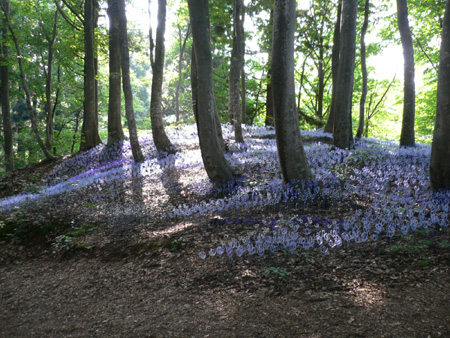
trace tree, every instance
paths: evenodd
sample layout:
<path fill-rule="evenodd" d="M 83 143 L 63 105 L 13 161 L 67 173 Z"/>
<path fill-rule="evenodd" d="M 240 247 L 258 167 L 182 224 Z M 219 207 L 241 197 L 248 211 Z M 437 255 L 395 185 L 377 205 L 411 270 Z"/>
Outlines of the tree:
<path fill-rule="evenodd" d="M 122 79 L 125 102 L 125 106 L 126 116 L 128 124 L 129 134 L 132 152 L 135 163 L 143 162 L 145 159 L 142 153 L 138 137 L 133 105 L 133 97 L 130 76 L 130 62 L 128 41 L 127 22 L 125 7 L 125 0 L 119 0 L 118 13 L 119 28 L 120 34 Z"/>
<path fill-rule="evenodd" d="M 13 140 L 12 123 L 10 109 L 10 95 L 9 88 L 10 84 L 9 77 L 9 49 L 7 41 L 8 33 L 6 18 L 4 16 L 4 27 L 1 32 L 2 36 L 2 41 L 0 46 L 1 50 L 1 64 L 0 69 L 1 83 L 0 90 L 1 104 L 3 123 L 4 140 L 5 162 L 6 171 L 12 171 L 15 167 L 14 163 Z M 9 4 L 7 0 L 2 0 L 3 10 L 9 14 Z"/>
<path fill-rule="evenodd" d="M 308 180 L 312 178 L 312 173 L 309 166 L 303 146 L 299 126 L 298 115 L 296 109 L 295 84 L 294 81 L 294 36 L 296 24 L 296 0 L 275 0 L 274 5 L 273 27 L 272 70 L 272 87 L 276 137 L 279 158 L 283 176 L 284 182 L 290 182 L 294 180 Z"/>
<path fill-rule="evenodd" d="M 297 49 L 304 55 L 304 66 L 308 65 L 311 72 L 305 73 L 305 67 L 302 67 L 301 80 L 302 86 L 309 98 L 303 102 L 305 106 L 304 111 L 312 112 L 313 116 L 309 120 L 317 121 L 321 125 L 325 115 L 329 110 L 329 100 L 327 91 L 328 83 L 331 77 L 332 43 L 334 22 L 331 14 L 335 6 L 334 2 L 330 1 L 316 1 L 311 3 L 310 8 L 301 12 L 300 17 L 300 23 L 299 38 L 302 39 L 302 43 L 298 43 Z M 305 86 L 302 85 L 305 81 Z"/>
<path fill-rule="evenodd" d="M 231 60 L 230 64 L 229 87 L 229 105 L 228 103 L 230 121 L 234 128 L 235 132 L 235 138 L 236 142 L 244 143 L 242 132 L 242 109 L 240 97 L 240 81 L 244 56 L 243 43 L 243 30 L 242 26 L 243 4 L 243 0 L 234 0 L 233 11 L 233 36 Z"/>
<path fill-rule="evenodd" d="M 25 96 L 27 110 L 29 114 L 32 126 L 33 133 L 34 133 L 37 140 L 39 146 L 47 159 L 53 160 L 57 158 L 57 157 L 51 154 L 46 147 L 45 144 L 40 135 L 37 121 L 32 103 L 31 94 L 28 85 L 24 69 L 23 63 L 23 59 L 20 48 L 18 39 L 16 35 L 10 20 L 9 15 L 9 2 L 6 0 L 2 0 L 1 4 L 4 15 L 5 21 L 7 25 L 15 46 L 18 64 L 19 66 L 20 76 Z"/>
<path fill-rule="evenodd" d="M 430 166 L 430 180 L 433 191 L 444 190 L 450 190 L 450 96 L 448 95 L 450 91 L 450 0 L 446 0 L 445 15 L 444 13 L 442 36 L 440 52 L 437 98 L 436 121 L 433 136 Z"/>
<path fill-rule="evenodd" d="M 273 48 L 272 50 L 273 40 L 273 7 L 270 11 L 270 22 L 268 26 L 265 26 L 271 29 L 266 33 L 268 40 L 268 45 L 270 46 L 268 49 L 268 66 L 266 92 L 266 109 L 265 126 L 274 126 L 274 109 L 273 105 L 272 76 L 272 71 L 271 67 L 272 61 L 272 56 Z"/>
<path fill-rule="evenodd" d="M 233 171 L 226 159 L 222 150 L 216 129 L 216 123 L 215 102 L 213 88 L 212 57 L 211 59 L 210 38 L 209 9 L 207 0 L 188 0 L 188 5 L 192 31 L 197 77 L 197 92 L 195 105 L 197 110 L 198 118 L 198 128 L 201 151 L 204 164 L 208 176 L 212 182 L 224 184 L 233 178 Z"/>
<path fill-rule="evenodd" d="M 124 139 L 124 134 L 122 126 L 121 109 L 121 55 L 120 34 L 118 18 L 118 0 L 108 0 L 108 13 L 110 26 L 109 33 L 109 92 L 108 115 L 108 145 L 111 145 L 116 142 Z"/>
<path fill-rule="evenodd" d="M 359 122 L 357 131 L 356 136 L 358 139 L 362 137 L 364 129 L 365 105 L 367 96 L 368 86 L 368 78 L 366 60 L 366 51 L 365 36 L 367 32 L 369 20 L 369 12 L 370 0 L 365 0 L 364 16 L 364 20 L 361 32 L 360 46 L 361 50 L 361 70 L 363 79 L 362 91 L 360 101 L 360 111 Z"/>
<path fill-rule="evenodd" d="M 157 150 L 161 152 L 173 152 L 174 148 L 166 134 L 164 128 L 162 112 L 162 89 L 164 65 L 164 60 L 165 50 L 164 41 L 166 17 L 166 0 L 158 0 L 158 23 L 156 35 L 156 45 L 153 43 L 152 28 L 150 24 L 150 58 L 153 75 L 152 84 L 150 115 L 151 113 L 152 130 L 154 142 Z M 153 48 L 155 52 L 155 54 L 153 58 Z M 149 0 L 149 9 L 150 5 L 151 0 Z"/>
<path fill-rule="evenodd" d="M 84 13 L 84 40 L 85 52 L 84 87 L 84 116 L 81 134 L 80 150 L 84 151 L 93 148 L 102 142 L 98 133 L 97 93 L 96 78 L 95 33 L 95 28 L 98 15 L 97 12 L 97 0 L 85 0 Z"/>
<path fill-rule="evenodd" d="M 178 30 L 179 42 L 179 47 L 178 70 L 178 77 L 175 95 L 176 107 L 175 113 L 176 115 L 176 122 L 179 122 L 180 116 L 180 98 L 179 98 L 182 80 L 183 72 L 183 59 L 186 48 L 187 41 L 190 35 L 190 25 L 188 24 L 186 32 L 183 40 L 182 37 L 182 30 L 180 24 L 177 25 Z"/>
<path fill-rule="evenodd" d="M 44 35 L 48 46 L 47 53 L 47 60 L 45 60 L 44 54 L 41 50 L 41 55 L 42 63 L 47 65 L 47 67 L 44 66 L 45 86 L 45 106 L 47 118 L 46 127 L 46 147 L 50 152 L 52 148 L 52 140 L 54 132 L 54 113 L 52 101 L 52 81 L 54 54 L 55 51 L 54 48 L 57 36 L 57 31 L 59 12 L 58 10 L 55 10 L 52 28 L 50 34 L 42 27 L 43 35 Z M 37 4 L 35 4 L 37 12 L 40 10 L 37 8 Z M 42 25 L 46 19 L 42 19 Z"/>
<path fill-rule="evenodd" d="M 400 146 L 415 146 L 415 133 L 414 129 L 415 123 L 415 82 L 414 59 L 414 51 L 412 37 L 408 19 L 408 11 L 407 0 L 397 0 L 397 10 L 398 26 L 400 33 L 404 59 L 404 93 L 403 114 L 402 127 L 400 139 Z"/>
<path fill-rule="evenodd" d="M 340 34 L 339 64 L 338 69 L 336 86 L 337 90 L 335 99 L 333 103 L 334 113 L 334 122 L 333 145 L 342 149 L 348 148 L 352 146 L 353 135 L 351 122 L 352 110 L 352 101 L 355 61 L 356 37 L 356 24 L 358 4 L 358 0 L 343 0 L 342 9 L 342 21 Z"/>
<path fill-rule="evenodd" d="M 327 122 L 324 128 L 324 132 L 332 133 L 334 129 L 335 105 L 334 103 L 336 98 L 337 92 L 338 87 L 337 86 L 339 62 L 340 38 L 340 32 L 342 12 L 342 0 L 339 0 L 337 7 L 337 16 L 335 25 L 334 30 L 333 40 L 332 55 L 332 100 L 331 104 L 330 111 Z"/>

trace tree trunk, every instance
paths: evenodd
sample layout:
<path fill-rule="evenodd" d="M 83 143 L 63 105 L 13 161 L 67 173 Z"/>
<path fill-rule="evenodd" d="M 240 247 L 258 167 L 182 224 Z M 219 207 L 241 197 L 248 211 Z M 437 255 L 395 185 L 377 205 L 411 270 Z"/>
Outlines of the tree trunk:
<path fill-rule="evenodd" d="M 323 120 L 323 102 L 325 87 L 325 82 L 324 59 L 324 52 L 323 39 L 321 36 L 320 41 L 319 57 L 318 64 L 318 81 L 317 108 L 316 115 L 319 120 Z"/>
<path fill-rule="evenodd" d="M 199 126 L 198 105 L 198 86 L 197 75 L 198 77 L 196 61 L 195 52 L 194 46 L 192 46 L 191 57 L 191 86 L 192 102 L 192 106 L 197 127 L 197 131 L 199 135 L 200 133 Z M 200 145 L 201 147 L 201 141 L 199 138 Z"/>
<path fill-rule="evenodd" d="M 360 47 L 361 51 L 361 67 L 363 84 L 362 85 L 362 91 L 360 101 L 360 110 L 359 123 L 356 138 L 361 139 L 364 129 L 365 105 L 367 96 L 368 86 L 368 78 L 366 62 L 366 52 L 365 37 L 368 27 L 369 12 L 370 0 L 366 0 L 365 3 L 364 22 L 361 31 Z"/>
<path fill-rule="evenodd" d="M 303 146 L 300 132 L 298 115 L 296 109 L 295 83 L 294 80 L 294 36 L 296 24 L 296 0 L 275 0 L 274 4 L 272 62 L 272 91 L 277 145 L 279 158 L 283 176 L 284 182 L 291 182 L 295 180 L 310 180 L 313 176 L 309 166 Z"/>
<path fill-rule="evenodd" d="M 153 76 L 152 80 L 151 103 L 150 112 L 153 138 L 157 151 L 162 152 L 170 153 L 174 152 L 174 148 L 166 134 L 164 128 L 162 109 L 162 90 L 164 66 L 164 62 L 165 48 L 164 41 L 166 17 L 166 0 L 158 0 L 158 24 L 156 34 L 156 38 L 154 58 L 151 62 Z M 150 39 L 153 39 L 150 34 Z M 150 44 L 152 47 L 153 43 Z"/>
<path fill-rule="evenodd" d="M 2 31 L 2 36 L 1 51 L 3 62 L 0 68 L 1 81 L 0 92 L 1 105 L 3 122 L 4 141 L 5 161 L 5 167 L 6 171 L 11 171 L 15 169 L 14 161 L 13 142 L 12 124 L 10 108 L 9 79 L 9 67 L 5 61 L 9 59 L 9 48 L 7 42 L 7 23 L 5 23 L 4 27 Z M 4 6 L 4 10 L 9 12 L 9 4 L 7 1 L 3 1 Z"/>
<path fill-rule="evenodd" d="M 212 60 L 210 46 L 210 32 L 208 0 L 188 0 L 189 13 L 191 23 L 197 73 L 197 98 L 198 124 L 199 136 L 202 156 L 205 168 L 209 178 L 214 183 L 223 184 L 229 181 L 233 178 L 233 171 L 224 156 L 217 133 L 216 124 L 215 102 L 213 88 L 213 73 Z"/>
<path fill-rule="evenodd" d="M 245 15 L 246 14 L 245 9 L 245 5 L 243 1 L 244 0 L 240 0 L 242 1 L 242 18 L 240 26 L 242 43 L 242 53 L 241 76 L 241 122 L 245 124 L 247 123 L 247 116 L 246 95 L 246 83 L 245 60 L 245 33 L 244 29 Z"/>
<path fill-rule="evenodd" d="M 119 0 L 118 14 L 120 35 L 121 55 L 121 62 L 123 86 L 125 101 L 125 106 L 126 116 L 128 124 L 129 134 L 132 152 L 135 163 L 143 162 L 145 159 L 142 153 L 138 137 L 133 105 L 133 97 L 130 76 L 130 66 L 128 42 L 127 23 L 125 8 L 125 0 Z"/>
<path fill-rule="evenodd" d="M 269 69 L 267 77 L 268 77 L 268 79 L 266 91 L 266 111 L 265 126 L 274 126 L 274 110 L 273 105 L 272 84 L 272 78 L 271 73 L 272 73 L 271 69 Z M 270 59 L 268 60 L 271 60 L 271 56 Z"/>
<path fill-rule="evenodd" d="M 51 94 L 52 96 L 52 84 L 53 66 L 54 48 L 54 44 L 56 40 L 57 30 L 58 16 L 59 12 L 56 9 L 55 14 L 52 36 L 47 36 L 48 48 L 48 52 L 47 69 L 46 71 L 44 65 L 44 73 L 46 78 L 45 93 L 45 103 L 47 119 L 46 124 L 46 147 L 50 152 L 52 148 L 52 140 L 54 132 L 54 119 Z"/>
<path fill-rule="evenodd" d="M 397 0 L 397 10 L 398 24 L 401 38 L 404 60 L 404 94 L 403 117 L 401 134 L 400 139 L 400 146 L 415 146 L 415 133 L 414 129 L 415 123 L 415 81 L 414 58 L 414 54 L 413 43 L 408 18 L 408 11 L 407 0 Z"/>
<path fill-rule="evenodd" d="M 94 41 L 95 39 L 95 5 L 96 0 L 85 0 L 84 25 L 85 66 L 84 73 L 84 116 L 81 134 L 80 150 L 84 151 L 96 147 L 101 141 L 98 132 L 98 116 L 96 112 L 96 78 Z"/>
<path fill-rule="evenodd" d="M 340 34 L 340 51 L 339 64 L 337 78 L 337 89 L 335 100 L 333 103 L 334 111 L 334 120 L 333 145 L 342 149 L 351 148 L 353 135 L 351 122 L 352 112 L 352 101 L 355 61 L 356 37 L 356 24 L 358 4 L 358 0 L 343 0 L 342 15 L 342 22 Z"/>
<path fill-rule="evenodd" d="M 309 56 L 309 54 L 308 54 L 303 61 L 302 66 L 302 70 L 300 80 L 298 95 L 297 102 L 297 110 L 300 111 L 301 105 L 301 100 L 303 84 L 304 81 L 305 71 L 306 62 Z"/>
<path fill-rule="evenodd" d="M 337 92 L 337 78 L 339 63 L 340 34 L 341 21 L 342 13 L 342 0 L 338 0 L 337 17 L 334 30 L 333 42 L 332 53 L 332 99 L 330 111 L 328 119 L 326 124 L 324 128 L 324 132 L 332 133 L 334 129 L 334 115 L 335 117 L 334 108 L 334 103 Z"/>
<path fill-rule="evenodd" d="M 185 36 L 183 42 L 181 40 L 182 36 L 181 35 L 181 27 L 182 26 L 178 25 L 179 39 L 179 44 L 180 52 L 179 50 L 178 71 L 178 80 L 175 94 L 176 108 L 176 122 L 179 122 L 180 116 L 180 108 L 179 95 L 181 86 L 182 78 L 182 69 L 183 71 L 182 63 L 187 41 L 190 34 L 190 25 L 188 25 L 187 31 Z"/>
<path fill-rule="evenodd" d="M 113 144 L 117 141 L 123 140 L 125 138 L 122 125 L 121 106 L 121 61 L 120 38 L 120 33 L 118 21 L 118 0 L 108 0 L 108 13 L 110 26 L 109 35 L 109 92 L 108 115 L 108 146 Z"/>
<path fill-rule="evenodd" d="M 272 72 L 271 68 L 272 58 L 272 51 L 273 50 L 269 49 L 268 56 L 268 71 L 267 76 L 266 99 L 266 111 L 265 126 L 274 126 L 274 109 L 273 105 L 272 84 Z M 270 13 L 270 22 L 273 22 L 273 10 L 271 10 Z M 272 39 L 272 35 L 267 38 Z M 270 44 L 272 44 L 272 41 L 269 41 Z"/>
<path fill-rule="evenodd" d="M 435 126 L 433 136 L 430 165 L 430 180 L 433 191 L 446 190 L 450 190 L 450 98 L 449 94 L 450 90 L 450 0 L 447 0 L 446 3 L 442 34 L 439 69 L 438 76 L 437 105 Z"/>
<path fill-rule="evenodd" d="M 238 142 L 243 143 L 244 141 L 242 133 L 242 123 L 241 119 L 242 115 L 240 93 L 240 78 L 243 61 L 241 19 L 241 14 L 243 5 L 241 0 L 234 0 L 233 11 L 233 46 L 231 56 L 229 78 L 229 118 L 235 132 L 235 141 Z"/>

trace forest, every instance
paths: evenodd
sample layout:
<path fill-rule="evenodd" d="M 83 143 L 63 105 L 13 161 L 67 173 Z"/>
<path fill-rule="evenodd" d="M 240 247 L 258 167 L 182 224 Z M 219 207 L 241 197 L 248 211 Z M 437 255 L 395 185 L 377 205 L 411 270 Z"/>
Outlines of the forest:
<path fill-rule="evenodd" d="M 118 336 L 122 337 L 450 337 L 450 230 L 450 0 L 259 0 L 0 0 L 0 99 L 2 116 L 0 131 L 0 337 Z"/>

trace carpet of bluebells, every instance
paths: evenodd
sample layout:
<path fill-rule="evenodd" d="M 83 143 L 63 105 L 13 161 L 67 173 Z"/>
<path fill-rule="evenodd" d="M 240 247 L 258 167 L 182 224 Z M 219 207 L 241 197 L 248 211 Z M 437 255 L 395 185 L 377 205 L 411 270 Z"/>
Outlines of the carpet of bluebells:
<path fill-rule="evenodd" d="M 0 199 L 0 212 L 5 215 L 27 207 L 38 212 L 40 208 L 56 209 L 53 213 L 72 210 L 71 219 L 72 228 L 87 222 L 106 225 L 111 235 L 146 234 L 183 229 L 183 225 L 194 223 L 211 233 L 210 243 L 203 244 L 195 250 L 198 260 L 216 260 L 221 257 L 262 261 L 267 257 L 276 258 L 311 251 L 325 255 L 349 246 L 376 247 L 378 242 L 391 242 L 396 239 L 413 240 L 418 235 L 431 241 L 448 243 L 449 207 L 449 192 L 431 193 L 428 174 L 430 146 L 420 145 L 410 148 L 401 148 L 394 142 L 365 139 L 358 141 L 352 150 L 334 149 L 331 144 L 331 135 L 316 131 L 303 131 L 306 154 L 315 177 L 315 181 L 283 183 L 278 161 L 274 130 L 270 128 L 244 126 L 245 144 L 237 144 L 232 141 L 231 126 L 223 125 L 227 148 L 226 157 L 236 172 L 236 180 L 220 187 L 211 185 L 204 172 L 195 125 L 167 130 L 177 151 L 174 155 L 157 153 L 150 135 L 140 135 L 141 145 L 146 158 L 145 162 L 134 165 L 129 142 L 118 143 L 110 147 L 102 145 L 66 160 L 49 172 L 34 191 Z M 213 237 L 225 227 L 234 231 L 231 235 Z"/>

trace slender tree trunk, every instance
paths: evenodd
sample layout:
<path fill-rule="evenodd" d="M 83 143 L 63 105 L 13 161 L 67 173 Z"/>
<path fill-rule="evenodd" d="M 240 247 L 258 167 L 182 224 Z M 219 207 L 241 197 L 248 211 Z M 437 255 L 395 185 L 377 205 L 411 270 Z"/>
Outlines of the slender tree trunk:
<path fill-rule="evenodd" d="M 358 0 L 343 0 L 342 15 L 342 20 L 340 36 L 340 52 L 338 72 L 336 85 L 338 89 L 335 99 L 333 103 L 334 109 L 334 122 L 333 145 L 339 148 L 343 149 L 351 147 L 353 135 L 351 122 L 352 112 L 352 101 L 355 61 L 356 37 L 356 24 L 358 4 Z"/>
<path fill-rule="evenodd" d="M 4 61 L 0 67 L 1 82 L 0 91 L 1 108 L 2 112 L 4 137 L 5 165 L 6 171 L 11 171 L 15 169 L 14 161 L 13 142 L 12 122 L 10 109 L 9 78 L 9 67 Z M 7 42 L 7 23 L 4 21 L 4 27 L 2 31 L 1 55 L 3 60 L 5 61 L 9 59 L 9 48 Z M 9 13 L 9 2 L 2 0 L 4 6 L 4 10 Z"/>
<path fill-rule="evenodd" d="M 272 51 L 273 50 L 269 49 L 268 62 L 267 84 L 266 91 L 266 111 L 265 126 L 274 126 L 274 109 L 273 105 L 272 84 L 272 71 L 271 67 L 272 59 Z M 270 15 L 270 22 L 273 22 L 273 10 L 271 10 Z M 269 36 L 270 41 L 272 39 L 272 36 Z M 272 44 L 272 41 L 269 43 Z"/>
<path fill-rule="evenodd" d="M 323 102 L 325 87 L 325 79 L 324 64 L 323 66 L 324 60 L 323 61 L 324 55 L 324 53 L 323 38 L 320 38 L 319 60 L 318 61 L 318 87 L 317 104 L 318 102 L 316 115 L 319 120 L 323 120 Z"/>
<path fill-rule="evenodd" d="M 266 111 L 265 126 L 274 126 L 274 114 L 273 101 L 273 97 L 271 73 L 271 69 L 269 69 L 268 74 L 268 81 L 266 91 Z"/>
<path fill-rule="evenodd" d="M 245 71 L 244 62 L 242 67 L 241 76 L 241 122 L 245 124 L 247 123 L 247 116 L 246 97 L 246 75 Z"/>
<path fill-rule="evenodd" d="M 27 109 L 30 116 L 32 127 L 33 133 L 34 133 L 38 143 L 46 158 L 53 160 L 58 158 L 51 154 L 46 147 L 45 144 L 40 135 L 38 126 L 35 114 L 33 108 L 31 100 L 31 96 L 26 79 L 22 61 L 23 59 L 20 49 L 17 37 L 12 27 L 11 23 L 9 19 L 9 12 L 7 6 L 8 2 L 3 0 L 1 3 L 5 18 L 5 22 L 7 25 L 14 43 L 16 49 L 21 81 L 22 81 L 22 85 L 25 92 L 25 96 Z"/>
<path fill-rule="evenodd" d="M 222 150 L 216 129 L 215 104 L 213 88 L 213 73 L 212 60 L 210 46 L 210 30 L 208 0 L 188 0 L 189 12 L 192 30 L 194 48 L 197 73 L 197 98 L 198 124 L 199 136 L 202 156 L 205 168 L 209 178 L 212 182 L 222 184 L 230 181 L 233 177 L 233 171 L 226 159 Z"/>
<path fill-rule="evenodd" d="M 241 122 L 245 124 L 247 123 L 247 117 L 246 94 L 246 83 L 245 60 L 245 33 L 244 28 L 245 16 L 246 14 L 244 1 L 241 2 L 242 8 L 242 18 L 240 26 L 242 43 L 242 48 L 241 83 L 241 102 L 242 100 L 241 109 Z"/>
<path fill-rule="evenodd" d="M 263 89 L 263 83 L 264 73 L 264 69 L 260 80 L 259 82 L 258 89 L 258 90 L 256 94 L 255 105 L 255 114 L 252 114 L 250 121 L 250 125 L 253 125 L 253 122 L 255 117 L 258 113 L 259 105 L 259 100 L 261 93 Z"/>
<path fill-rule="evenodd" d="M 328 119 L 326 124 L 324 128 L 324 132 L 332 133 L 334 129 L 334 120 L 335 112 L 334 103 L 338 89 L 337 84 L 337 79 L 339 64 L 339 59 L 340 37 L 340 32 L 342 12 L 342 0 L 338 0 L 337 17 L 334 30 L 333 42 L 332 53 L 332 99 L 330 111 Z"/>
<path fill-rule="evenodd" d="M 446 0 L 446 4 L 443 25 L 440 55 L 438 78 L 437 103 L 436 118 L 433 136 L 430 166 L 430 180 L 433 191 L 446 190 L 450 190 L 450 94 L 450 4 L 450 0 Z"/>
<path fill-rule="evenodd" d="M 73 138 L 71 150 L 72 155 L 74 152 L 75 147 L 76 143 L 76 136 L 78 132 L 79 127 L 79 123 L 80 117 L 81 112 L 77 112 L 75 122 L 75 129 L 72 140 Z"/>
<path fill-rule="evenodd" d="M 242 123 L 241 118 L 242 116 L 240 94 L 240 78 L 243 61 L 241 21 L 242 4 L 242 0 L 234 0 L 233 11 L 233 45 L 230 64 L 229 87 L 229 115 L 230 121 L 233 126 L 235 133 L 235 141 L 238 142 L 243 143 L 244 141 L 242 133 Z"/>
<path fill-rule="evenodd" d="M 284 182 L 291 182 L 295 180 L 310 180 L 313 176 L 308 163 L 301 138 L 298 115 L 296 109 L 295 83 L 294 80 L 294 37 L 296 22 L 296 0 L 275 0 L 274 5 L 273 27 L 272 68 L 272 89 L 275 123 L 276 138 L 279 158 L 283 176 Z"/>
<path fill-rule="evenodd" d="M 415 146 L 415 133 L 414 129 L 415 123 L 415 85 L 414 54 L 413 43 L 408 18 L 408 11 L 407 0 L 397 0 L 397 10 L 398 24 L 401 38 L 404 60 L 404 97 L 403 114 L 402 127 L 400 139 L 400 146 Z"/>
<path fill-rule="evenodd" d="M 362 85 L 362 91 L 360 101 L 360 108 L 359 123 L 356 138 L 361 139 L 364 129 L 365 106 L 368 88 L 368 78 L 366 62 L 366 50 L 365 37 L 368 27 L 369 12 L 370 0 L 366 0 L 365 3 L 364 22 L 361 31 L 360 47 L 361 51 L 361 67 L 363 84 Z"/>
<path fill-rule="evenodd" d="M 125 138 L 122 125 L 121 104 L 121 94 L 122 90 L 121 85 L 121 66 L 120 33 L 118 18 L 118 0 L 108 0 L 108 13 L 110 25 L 109 36 L 109 92 L 108 115 L 108 146 L 113 144 L 117 141 L 123 140 Z"/>
<path fill-rule="evenodd" d="M 196 122 L 198 135 L 200 134 L 199 125 L 198 103 L 198 83 L 197 78 L 198 76 L 196 59 L 194 46 L 192 46 L 191 57 L 191 86 L 192 102 L 192 106 L 194 114 L 194 117 Z M 199 138 L 200 148 L 201 146 L 201 139 Z"/>
<path fill-rule="evenodd" d="M 183 57 L 185 52 L 186 46 L 187 41 L 190 34 L 190 25 L 188 25 L 187 31 L 185 36 L 183 42 L 181 40 L 182 36 L 181 35 L 181 27 L 182 26 L 178 25 L 179 39 L 179 48 L 180 48 L 178 64 L 178 80 L 175 94 L 176 106 L 176 122 L 179 122 L 180 116 L 180 108 L 179 95 L 181 87 L 182 78 L 183 62 Z"/>
<path fill-rule="evenodd" d="M 51 99 L 52 91 L 53 62 L 54 54 L 54 44 L 56 40 L 57 31 L 58 17 L 59 12 L 56 9 L 55 14 L 52 36 L 47 36 L 48 47 L 48 51 L 47 70 L 44 69 L 44 73 L 46 78 L 45 93 L 46 102 L 45 103 L 47 119 L 46 124 L 46 147 L 50 152 L 52 148 L 52 140 L 54 132 L 54 120 L 52 102 L 52 97 Z"/>
<path fill-rule="evenodd" d="M 169 153 L 174 152 L 174 148 L 166 134 L 164 128 L 162 109 L 162 89 L 164 65 L 165 46 L 164 41 L 166 17 L 166 0 L 158 0 L 158 24 L 156 33 L 155 54 L 154 52 L 155 59 L 151 61 L 153 76 L 152 81 L 151 104 L 150 110 L 153 138 L 156 148 L 160 152 L 164 152 Z M 149 39 L 152 39 L 151 34 Z M 150 0 L 149 1 L 149 7 L 150 5 Z"/>
<path fill-rule="evenodd" d="M 81 134 L 80 150 L 84 151 L 93 148 L 102 142 L 98 133 L 98 116 L 96 112 L 96 97 L 97 99 L 96 90 L 95 47 L 95 13 L 95 4 L 96 0 L 85 0 L 84 25 L 85 64 L 84 85 L 84 116 Z"/>
<path fill-rule="evenodd" d="M 138 137 L 133 105 L 133 98 L 130 75 L 130 66 L 128 42 L 127 23 L 125 8 L 125 0 L 119 0 L 119 26 L 120 34 L 121 56 L 122 79 L 123 83 L 123 88 L 125 100 L 125 106 L 126 116 L 128 124 L 129 134 L 132 152 L 135 163 L 143 162 L 145 159 L 142 153 Z"/>
<path fill-rule="evenodd" d="M 300 111 L 301 105 L 301 101 L 302 91 L 304 79 L 306 62 L 309 56 L 309 54 L 308 54 L 303 61 L 302 66 L 301 78 L 300 79 L 299 89 L 297 101 L 297 110 Z"/>

